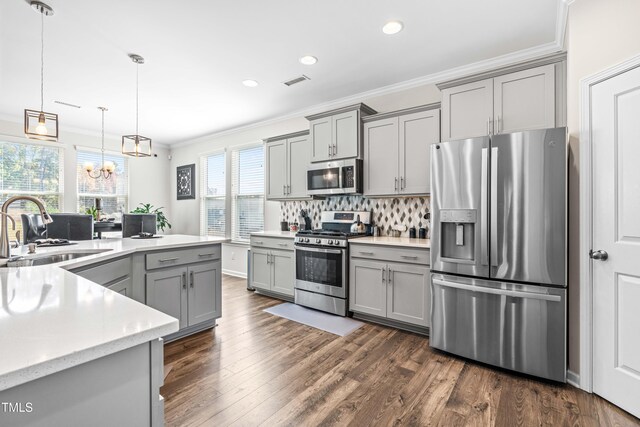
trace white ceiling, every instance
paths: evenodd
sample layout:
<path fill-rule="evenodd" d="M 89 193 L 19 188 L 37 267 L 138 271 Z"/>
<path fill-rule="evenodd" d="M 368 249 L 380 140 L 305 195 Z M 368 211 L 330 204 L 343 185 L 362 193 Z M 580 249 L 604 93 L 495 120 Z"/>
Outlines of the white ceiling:
<path fill-rule="evenodd" d="M 399 0 L 274 0 L 270 1 L 172 0 L 46 0 L 56 14 L 45 19 L 45 111 L 59 113 L 62 131 L 67 127 L 95 132 L 100 129 L 99 105 L 109 107 L 106 117 L 107 134 L 135 133 L 135 66 L 126 54 L 139 53 L 147 62 L 140 66 L 140 133 L 165 145 L 285 115 L 309 107 L 525 49 L 556 43 L 558 0 Z M 32 10 L 25 0 L 1 0 L 0 9 L 0 117 L 20 122 L 24 108 L 39 109 L 40 15 Z M 390 19 L 403 21 L 404 31 L 388 37 L 380 29 Z M 290 87 L 281 82 L 305 73 L 312 80 Z M 309 54 L 320 59 L 315 66 L 300 65 L 298 57 Z M 252 78 L 261 84 L 256 88 L 243 87 L 241 81 Z M 55 104 L 55 99 L 83 106 L 80 110 Z"/>

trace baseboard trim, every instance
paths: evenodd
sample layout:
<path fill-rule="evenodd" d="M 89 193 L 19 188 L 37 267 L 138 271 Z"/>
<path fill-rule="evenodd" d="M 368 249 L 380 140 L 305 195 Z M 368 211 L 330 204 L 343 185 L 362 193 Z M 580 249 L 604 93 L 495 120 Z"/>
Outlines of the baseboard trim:
<path fill-rule="evenodd" d="M 567 370 L 567 383 L 577 388 L 580 388 L 580 375 L 570 370 Z"/>
<path fill-rule="evenodd" d="M 247 274 L 244 272 L 234 271 L 232 270 L 222 269 L 222 274 L 223 274 L 240 278 L 244 278 L 245 279 L 247 278 Z"/>

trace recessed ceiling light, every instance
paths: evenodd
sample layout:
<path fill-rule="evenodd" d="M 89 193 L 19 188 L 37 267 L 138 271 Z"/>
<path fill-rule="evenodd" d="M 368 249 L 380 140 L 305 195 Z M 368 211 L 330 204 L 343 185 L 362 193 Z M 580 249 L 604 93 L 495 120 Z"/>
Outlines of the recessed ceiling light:
<path fill-rule="evenodd" d="M 312 65 L 316 63 L 317 63 L 318 59 L 317 58 L 313 56 L 307 55 L 308 56 L 304 56 L 299 59 L 299 62 L 305 65 Z"/>
<path fill-rule="evenodd" d="M 399 32 L 403 29 L 403 23 L 399 21 L 389 21 L 383 26 L 382 31 L 386 34 L 390 35 L 395 34 Z"/>
<path fill-rule="evenodd" d="M 242 84 L 247 87 L 254 87 L 258 86 L 258 82 L 254 80 L 249 79 L 243 81 Z"/>

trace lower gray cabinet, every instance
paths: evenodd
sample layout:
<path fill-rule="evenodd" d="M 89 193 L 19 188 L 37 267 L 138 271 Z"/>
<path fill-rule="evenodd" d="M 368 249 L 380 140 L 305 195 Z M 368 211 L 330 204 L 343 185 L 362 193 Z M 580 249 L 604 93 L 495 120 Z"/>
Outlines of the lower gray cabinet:
<path fill-rule="evenodd" d="M 132 298 L 133 290 L 132 265 L 130 256 L 120 258 L 111 260 L 76 269 L 70 270 L 73 273 L 90 280 L 111 290 Z"/>
<path fill-rule="evenodd" d="M 106 287 L 111 290 L 119 293 L 125 296 L 132 298 L 132 287 L 133 283 L 132 279 L 129 275 L 128 277 L 122 279 L 108 285 Z"/>
<path fill-rule="evenodd" d="M 424 264 L 414 263 L 389 262 L 384 260 L 373 260 L 354 257 L 350 258 L 349 309 L 354 312 L 402 322 L 423 327 L 428 327 L 430 318 L 430 268 Z M 418 252 L 415 259 L 419 259 Z"/>
<path fill-rule="evenodd" d="M 180 329 L 197 325 L 201 323 L 215 319 L 221 316 L 221 265 L 219 259 L 218 261 L 164 269 L 146 274 L 147 305 L 178 319 Z"/>
<path fill-rule="evenodd" d="M 252 237 L 251 256 L 250 260 L 251 266 L 251 273 L 249 280 L 252 286 L 259 290 L 271 292 L 289 297 L 293 297 L 294 293 L 294 274 L 295 252 L 288 249 L 292 247 L 292 239 L 268 239 L 262 238 L 258 240 Z M 288 248 L 286 249 L 275 249 L 277 248 Z"/>

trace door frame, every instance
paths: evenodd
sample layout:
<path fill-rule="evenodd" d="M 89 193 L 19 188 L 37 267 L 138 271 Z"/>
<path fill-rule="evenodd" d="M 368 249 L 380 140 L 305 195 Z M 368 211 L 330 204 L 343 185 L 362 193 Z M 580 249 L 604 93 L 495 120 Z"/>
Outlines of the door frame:
<path fill-rule="evenodd" d="M 579 102 L 580 110 L 580 142 L 579 146 L 580 154 L 580 176 L 579 180 L 580 188 L 580 281 L 579 285 L 580 293 L 580 328 L 580 351 L 579 355 L 580 365 L 580 372 L 576 379 L 580 388 L 588 392 L 592 392 L 593 380 L 593 298 L 592 267 L 591 260 L 587 255 L 592 248 L 593 226 L 592 216 L 593 212 L 592 193 L 593 189 L 592 134 L 591 112 L 592 108 L 592 88 L 597 84 L 640 66 L 640 54 L 593 75 L 580 79 L 580 98 Z"/>

